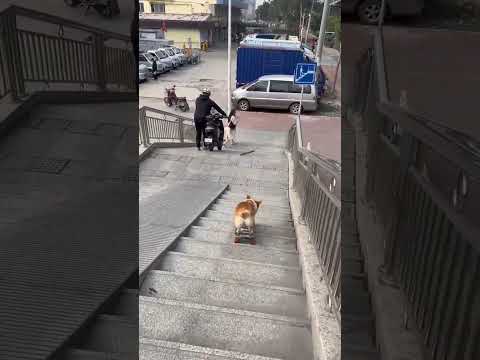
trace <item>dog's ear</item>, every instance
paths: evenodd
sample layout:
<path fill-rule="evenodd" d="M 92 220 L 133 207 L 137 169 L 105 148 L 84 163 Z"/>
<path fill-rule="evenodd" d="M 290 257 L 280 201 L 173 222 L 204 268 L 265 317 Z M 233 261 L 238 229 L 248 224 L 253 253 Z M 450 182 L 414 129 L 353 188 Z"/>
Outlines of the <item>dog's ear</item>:
<path fill-rule="evenodd" d="M 247 194 L 246 199 L 251 199 L 251 197 L 252 196 L 248 195 Z"/>
<path fill-rule="evenodd" d="M 261 206 L 259 205 L 263 202 L 261 201 L 259 201 L 255 200 L 256 204 L 257 204 L 257 208 Z"/>

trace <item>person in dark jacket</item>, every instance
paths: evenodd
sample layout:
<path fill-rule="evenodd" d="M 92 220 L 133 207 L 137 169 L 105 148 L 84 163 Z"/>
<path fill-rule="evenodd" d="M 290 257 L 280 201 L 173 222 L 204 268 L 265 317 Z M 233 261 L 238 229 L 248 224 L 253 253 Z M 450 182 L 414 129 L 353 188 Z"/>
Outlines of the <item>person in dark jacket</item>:
<path fill-rule="evenodd" d="M 206 118 L 211 112 L 212 107 L 218 111 L 218 112 L 224 116 L 227 116 L 225 112 L 214 101 L 210 99 L 210 91 L 207 89 L 203 89 L 201 94 L 196 100 L 196 107 L 194 115 L 194 120 L 196 131 L 196 143 L 198 150 L 201 150 L 201 140 L 205 130 L 206 122 Z"/>
<path fill-rule="evenodd" d="M 152 62 L 152 72 L 154 80 L 157 80 L 158 76 L 158 68 L 156 60 L 153 57 Z"/>

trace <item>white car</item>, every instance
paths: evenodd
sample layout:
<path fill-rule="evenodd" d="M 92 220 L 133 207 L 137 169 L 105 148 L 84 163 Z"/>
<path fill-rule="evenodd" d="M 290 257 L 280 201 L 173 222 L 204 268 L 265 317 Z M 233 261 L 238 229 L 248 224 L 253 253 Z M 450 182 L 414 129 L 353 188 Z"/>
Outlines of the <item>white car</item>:
<path fill-rule="evenodd" d="M 172 48 L 169 47 L 165 47 L 161 49 L 169 56 L 169 59 L 171 59 L 175 68 L 179 67 L 181 65 L 181 61 L 179 57 L 174 51 Z"/>
<path fill-rule="evenodd" d="M 166 71 L 171 71 L 174 67 L 173 61 L 165 51 L 161 48 L 157 49 L 148 51 L 148 53 L 156 56 L 162 64 L 164 64 Z"/>
<path fill-rule="evenodd" d="M 150 72 L 147 66 L 143 64 L 139 64 L 139 73 L 138 71 L 139 77 L 139 82 L 143 82 L 148 80 L 149 72 Z"/>
<path fill-rule="evenodd" d="M 186 56 L 180 48 L 175 47 L 171 47 L 172 51 L 173 50 L 180 60 L 182 65 L 187 63 L 187 58 Z"/>

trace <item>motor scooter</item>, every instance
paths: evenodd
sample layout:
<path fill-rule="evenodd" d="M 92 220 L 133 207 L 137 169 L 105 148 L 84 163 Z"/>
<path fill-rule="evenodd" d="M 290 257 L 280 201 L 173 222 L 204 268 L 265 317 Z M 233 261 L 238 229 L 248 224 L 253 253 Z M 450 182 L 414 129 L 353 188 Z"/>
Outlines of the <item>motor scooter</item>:
<path fill-rule="evenodd" d="M 204 136 L 204 147 L 212 152 L 214 149 L 216 146 L 220 152 L 223 146 L 224 129 L 222 119 L 224 116 L 220 114 L 217 113 L 206 116 L 206 124 Z"/>
<path fill-rule="evenodd" d="M 189 106 L 186 97 L 178 97 L 177 98 L 175 85 L 171 88 L 165 88 L 165 91 L 166 95 L 164 99 L 165 104 L 169 107 L 175 105 L 175 110 L 179 109 L 183 112 L 185 112 L 189 110 Z"/>
<path fill-rule="evenodd" d="M 118 4 L 118 0 L 63 0 L 67 5 L 71 7 L 82 7 L 86 8 L 85 13 L 87 13 L 91 8 L 95 9 L 98 13 L 107 18 L 110 18 L 120 13 L 119 5 Z"/>

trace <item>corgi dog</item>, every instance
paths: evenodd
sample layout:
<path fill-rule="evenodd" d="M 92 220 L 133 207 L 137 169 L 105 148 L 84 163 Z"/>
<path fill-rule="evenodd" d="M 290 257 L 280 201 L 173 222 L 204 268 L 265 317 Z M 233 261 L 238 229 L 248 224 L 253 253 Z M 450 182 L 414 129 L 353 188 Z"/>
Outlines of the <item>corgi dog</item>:
<path fill-rule="evenodd" d="M 251 240 L 251 244 L 257 243 L 253 237 L 255 228 L 255 216 L 262 202 L 254 199 L 250 195 L 246 195 L 246 199 L 237 204 L 235 211 L 234 219 L 235 233 L 235 243 L 238 243 L 240 240 L 240 233 L 242 228 L 247 228 Z"/>

